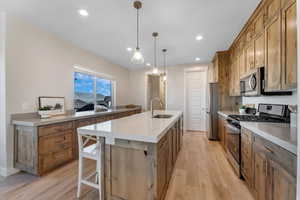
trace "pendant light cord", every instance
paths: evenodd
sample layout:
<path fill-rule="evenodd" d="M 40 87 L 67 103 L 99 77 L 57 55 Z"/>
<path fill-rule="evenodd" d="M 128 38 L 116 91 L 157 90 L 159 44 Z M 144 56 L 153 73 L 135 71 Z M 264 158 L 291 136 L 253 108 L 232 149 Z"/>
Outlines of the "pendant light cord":
<path fill-rule="evenodd" d="M 137 9 L 137 49 L 139 49 L 139 9 Z"/>
<path fill-rule="evenodd" d="M 166 52 L 164 52 L 164 73 L 166 76 Z"/>
<path fill-rule="evenodd" d="M 157 65 L 157 58 L 155 57 L 157 57 L 156 53 L 157 45 L 157 39 L 158 38 L 154 37 L 154 66 L 156 69 Z"/>

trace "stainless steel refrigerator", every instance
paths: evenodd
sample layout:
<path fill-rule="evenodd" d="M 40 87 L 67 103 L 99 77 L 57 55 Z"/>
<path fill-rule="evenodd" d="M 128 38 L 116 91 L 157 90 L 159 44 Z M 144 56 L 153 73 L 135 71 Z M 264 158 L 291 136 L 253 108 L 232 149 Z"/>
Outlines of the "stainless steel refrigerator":
<path fill-rule="evenodd" d="M 219 87 L 218 83 L 209 83 L 207 89 L 208 90 L 207 95 L 206 121 L 207 123 L 207 135 L 208 139 L 213 140 L 217 140 L 218 138 L 218 112 L 217 114 L 219 107 Z"/>

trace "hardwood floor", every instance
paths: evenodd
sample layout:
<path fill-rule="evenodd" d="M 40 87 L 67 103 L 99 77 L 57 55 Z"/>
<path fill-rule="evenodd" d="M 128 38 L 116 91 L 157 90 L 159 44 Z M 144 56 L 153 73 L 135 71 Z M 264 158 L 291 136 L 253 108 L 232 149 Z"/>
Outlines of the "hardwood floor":
<path fill-rule="evenodd" d="M 187 132 L 184 137 L 184 145 L 176 163 L 175 171 L 173 172 L 173 176 L 169 186 L 169 189 L 165 200 L 241 200 L 239 199 L 248 200 L 254 200 L 244 182 L 237 177 L 234 173 L 226 158 L 222 148 L 218 142 L 208 141 L 206 135 L 202 132 L 198 134 L 194 132 Z"/>
<path fill-rule="evenodd" d="M 237 178 L 226 159 L 222 148 L 218 142 L 210 142 L 203 133 L 189 132 L 184 135 L 184 142 L 182 150 L 179 155 L 167 195 L 165 200 L 253 200 L 253 199 L 244 182 Z M 0 184 L 0 199 L 11 200 L 21 199 L 32 200 L 60 199 L 61 200 L 76 199 L 77 179 L 77 160 L 53 172 L 46 175 L 41 178 L 23 173 L 18 174 L 10 177 Z M 89 200 L 99 199 L 96 190 L 83 186 L 83 197 L 80 199 Z M 91 162 L 87 162 L 87 174 L 93 170 L 94 164 Z"/>

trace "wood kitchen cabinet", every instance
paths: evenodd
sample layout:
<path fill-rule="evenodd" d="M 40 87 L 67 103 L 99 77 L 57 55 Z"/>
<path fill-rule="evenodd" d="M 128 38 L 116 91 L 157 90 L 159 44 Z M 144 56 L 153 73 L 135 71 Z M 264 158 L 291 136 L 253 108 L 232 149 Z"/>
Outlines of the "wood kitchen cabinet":
<path fill-rule="evenodd" d="M 282 89 L 286 90 L 290 89 L 294 89 L 297 88 L 297 20 L 296 22 L 297 17 L 296 10 L 297 10 L 296 5 L 296 1 L 294 0 L 286 0 L 286 2 L 282 10 L 282 46 L 283 51 L 282 64 L 283 71 L 282 72 Z"/>
<path fill-rule="evenodd" d="M 253 165 L 253 188 L 254 196 L 256 200 L 267 200 L 267 174 L 267 160 L 266 153 L 264 147 L 260 145 L 255 143 L 254 145 L 253 152 L 253 161 L 252 159 Z M 251 182 L 249 186 L 251 189 Z"/>
<path fill-rule="evenodd" d="M 264 67 L 265 63 L 265 37 L 264 33 L 261 33 L 254 41 L 254 68 Z"/>
<path fill-rule="evenodd" d="M 273 0 L 268 3 L 266 7 L 266 13 L 268 24 L 266 27 L 266 54 L 266 58 L 265 89 L 267 91 L 276 91 L 289 90 L 296 89 L 297 85 L 297 36 L 296 13 L 296 1 L 292 0 Z"/>
<path fill-rule="evenodd" d="M 219 140 L 221 144 L 222 148 L 223 146 L 224 151 L 226 151 L 226 119 L 225 119 L 220 116 L 219 117 L 218 122 L 218 126 Z"/>
<path fill-rule="evenodd" d="M 254 42 L 252 39 L 252 42 L 251 40 L 245 50 L 246 52 L 246 74 L 247 74 L 252 71 L 255 67 L 255 65 L 254 60 L 255 62 L 254 53 L 255 53 L 254 50 Z"/>
<path fill-rule="evenodd" d="M 268 164 L 268 171 L 269 181 L 267 185 L 267 189 L 269 197 L 268 199 L 273 200 L 295 200 L 296 198 L 296 177 L 292 176 L 289 172 L 287 172 L 285 168 L 284 168 L 276 162 L 272 160 L 270 160 Z"/>
<path fill-rule="evenodd" d="M 245 52 L 243 48 L 241 51 L 240 49 L 239 60 L 239 78 L 243 77 L 247 72 L 246 68 L 246 64 L 245 61 L 246 63 Z"/>
<path fill-rule="evenodd" d="M 258 37 L 260 35 L 264 32 L 265 20 L 265 12 L 261 9 L 260 11 L 259 9 L 259 14 L 257 16 L 254 21 L 254 37 Z"/>
<path fill-rule="evenodd" d="M 256 200 L 296 200 L 296 182 L 297 160 L 297 156 L 291 153 L 271 142 L 257 135 L 246 129 L 242 129 L 241 140 L 241 168 L 242 176 L 244 177 L 249 188 Z"/>
<path fill-rule="evenodd" d="M 210 83 L 214 83 L 218 82 L 218 75 L 219 71 L 218 73 L 219 69 L 218 62 L 219 61 L 217 56 L 214 56 L 212 63 L 212 64 L 208 69 L 208 82 Z"/>
<path fill-rule="evenodd" d="M 238 87 L 237 83 L 241 77 L 248 75 L 258 68 L 263 67 L 265 68 L 265 75 L 263 85 L 265 91 L 268 92 L 293 91 L 297 89 L 297 17 L 296 0 L 262 0 L 242 30 L 229 49 L 230 57 L 230 80 L 227 84 L 230 92 L 230 96 L 240 96 L 239 92 L 236 88 Z M 239 71 L 239 78 L 237 79 L 235 73 Z M 236 65 L 239 65 L 237 70 Z"/>
<path fill-rule="evenodd" d="M 214 73 L 215 75 L 215 82 L 218 82 L 219 88 L 219 109 L 222 110 L 233 110 L 235 106 L 236 99 L 235 98 L 230 96 L 231 90 L 230 92 L 230 88 L 234 88 L 229 86 L 229 82 L 231 82 L 231 76 L 230 78 L 231 70 L 231 60 L 229 51 L 221 51 L 216 53 L 213 60 L 213 62 L 215 67 L 214 68 L 210 66 L 207 70 L 212 71 L 208 73 Z"/>
<path fill-rule="evenodd" d="M 252 134 L 248 131 L 246 129 L 242 129 L 241 134 L 241 173 L 245 180 L 247 184 L 251 187 L 252 187 L 253 170 L 252 153 L 253 148 L 252 147 Z"/>
<path fill-rule="evenodd" d="M 56 168 L 66 163 L 75 159 L 74 148 L 74 122 L 65 122 L 57 124 L 44 126 L 38 128 L 38 169 L 37 167 L 38 174 L 43 174 Z"/>
<path fill-rule="evenodd" d="M 277 91 L 281 89 L 281 76 L 282 72 L 281 65 L 281 32 L 281 24 L 280 17 L 278 14 L 270 23 L 266 28 L 265 32 L 266 36 L 266 51 L 265 53 L 266 55 L 265 60 L 266 58 L 265 64 L 266 62 L 265 71 L 265 91 Z"/>
<path fill-rule="evenodd" d="M 263 5 L 264 7 L 265 17 L 264 22 L 267 24 L 274 20 L 274 18 L 277 18 L 280 12 L 281 4 L 282 0 L 264 0 L 265 5 Z"/>
<path fill-rule="evenodd" d="M 232 58 L 230 65 L 230 79 L 229 84 L 230 82 L 229 89 L 229 95 L 232 96 L 240 96 L 240 65 L 239 58 L 238 54 L 235 54 Z"/>

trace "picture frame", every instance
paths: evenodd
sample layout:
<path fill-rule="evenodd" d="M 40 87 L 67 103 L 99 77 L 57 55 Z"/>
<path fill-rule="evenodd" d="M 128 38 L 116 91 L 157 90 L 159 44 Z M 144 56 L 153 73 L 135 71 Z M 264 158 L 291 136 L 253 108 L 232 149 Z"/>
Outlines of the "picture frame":
<path fill-rule="evenodd" d="M 38 99 L 39 105 L 39 109 L 38 107 L 39 113 L 43 113 L 49 116 L 56 115 L 61 115 L 65 114 L 65 97 L 58 97 L 44 96 L 40 96 Z"/>

